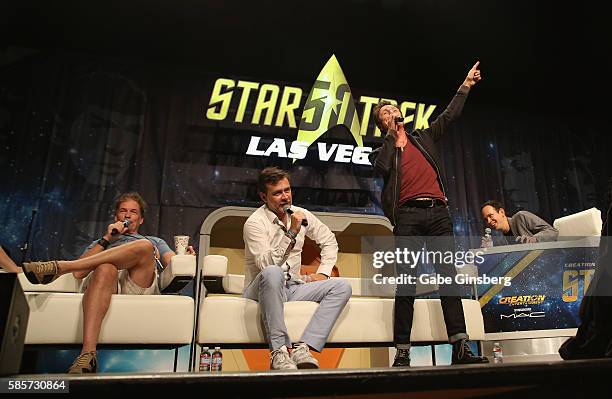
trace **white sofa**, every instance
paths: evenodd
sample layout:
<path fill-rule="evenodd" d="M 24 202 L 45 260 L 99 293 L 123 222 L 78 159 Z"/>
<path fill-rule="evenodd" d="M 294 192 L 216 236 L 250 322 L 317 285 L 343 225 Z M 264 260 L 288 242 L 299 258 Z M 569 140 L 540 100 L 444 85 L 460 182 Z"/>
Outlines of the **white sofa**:
<path fill-rule="evenodd" d="M 195 343 L 200 345 L 234 347 L 262 347 L 266 344 L 260 321 L 258 303 L 241 297 L 244 281 L 244 275 L 228 273 L 228 260 L 225 256 L 210 254 L 211 247 L 223 248 L 228 246 L 243 252 L 242 227 L 255 208 L 235 207 L 225 207 L 212 212 L 203 223 L 200 232 L 199 260 L 197 306 Z M 371 285 L 358 278 L 347 278 L 353 289 L 352 296 L 335 325 L 328 340 L 329 346 L 391 346 L 393 339 L 393 298 L 383 296 Z M 374 215 L 313 212 L 316 216 L 336 234 L 341 251 L 354 252 L 364 236 L 392 236 L 392 227 L 386 218 Z M 448 342 L 441 306 L 439 299 L 416 299 L 412 335 L 413 342 L 427 343 Z M 299 301 L 286 304 L 285 322 L 291 339 L 298 339 L 319 304 Z M 463 305 L 468 333 L 473 340 L 484 340 L 484 327 L 479 301 L 464 298 Z M 478 271 L 474 268 L 465 268 L 464 272 L 474 275 Z M 426 290 L 422 287 L 417 286 L 417 294 L 424 294 Z M 429 290 L 435 290 L 437 286 L 429 286 Z"/>
<path fill-rule="evenodd" d="M 99 339 L 99 344 L 183 346 L 192 344 L 194 321 L 194 299 L 188 296 L 172 295 L 113 295 L 108 313 L 104 319 Z M 82 343 L 82 300 L 83 294 L 79 293 L 80 281 L 75 279 L 71 274 L 64 275 L 48 285 L 32 285 L 23 274 L 19 274 L 19 280 L 26 296 L 30 312 L 24 345 L 77 345 Z M 163 292 L 171 292 L 179 290 L 192 280 L 196 270 L 196 257 L 190 254 L 172 257 L 172 262 L 160 275 L 160 286 Z"/>
<path fill-rule="evenodd" d="M 201 300 L 196 341 L 199 345 L 218 345 L 243 347 L 264 345 L 266 341 L 260 320 L 259 306 L 256 301 L 241 297 L 244 280 L 244 276 L 227 274 L 227 258 L 220 255 L 207 255 L 203 262 L 203 280 L 210 290 L 226 293 L 224 295 L 208 294 Z M 393 341 L 393 298 L 363 296 L 366 286 L 360 278 L 347 278 L 353 289 L 353 294 L 334 327 L 328 340 L 328 345 L 337 346 L 373 346 L 384 345 L 391 346 Z M 415 299 L 414 318 L 411 339 L 414 343 L 427 344 L 449 342 L 439 299 Z M 317 308 L 318 303 L 303 301 L 286 303 L 285 322 L 291 339 L 297 341 Z M 472 340 L 484 340 L 484 326 L 479 301 L 471 299 L 462 299 L 468 334 Z M 418 287 L 417 293 L 424 290 Z"/>

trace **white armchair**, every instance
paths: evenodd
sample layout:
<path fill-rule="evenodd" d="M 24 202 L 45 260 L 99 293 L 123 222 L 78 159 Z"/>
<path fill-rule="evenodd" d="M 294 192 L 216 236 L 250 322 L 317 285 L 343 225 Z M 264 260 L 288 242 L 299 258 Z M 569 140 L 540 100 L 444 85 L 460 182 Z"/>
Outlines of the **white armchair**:
<path fill-rule="evenodd" d="M 574 239 L 577 237 L 596 236 L 600 236 L 602 227 L 601 211 L 596 208 L 590 208 L 590 209 L 556 219 L 553 223 L 553 226 L 559 231 L 558 240 L 563 240 Z"/>
<path fill-rule="evenodd" d="M 102 325 L 99 340 L 99 344 L 130 345 L 160 345 L 174 347 L 191 344 L 194 324 L 194 299 L 188 296 L 176 295 L 113 295 L 110 307 Z M 19 274 L 19 280 L 25 293 L 30 310 L 29 320 L 24 345 L 76 345 L 82 343 L 82 300 L 83 294 L 79 293 L 81 282 L 69 274 L 61 276 L 55 281 L 47 285 L 34 285 L 28 282 L 24 274 Z M 193 279 L 196 269 L 196 257 L 192 255 L 178 255 L 173 257 L 171 263 L 160 275 L 160 290 L 164 293 L 177 292 Z"/>

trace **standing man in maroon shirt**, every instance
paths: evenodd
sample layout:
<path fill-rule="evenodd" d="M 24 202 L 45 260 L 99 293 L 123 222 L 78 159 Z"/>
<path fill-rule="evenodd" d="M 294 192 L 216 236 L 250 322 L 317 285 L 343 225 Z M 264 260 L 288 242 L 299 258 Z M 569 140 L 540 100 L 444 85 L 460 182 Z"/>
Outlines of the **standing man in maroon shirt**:
<path fill-rule="evenodd" d="M 444 178 L 440 170 L 442 163 L 436 149 L 436 142 L 446 133 L 451 123 L 460 115 L 469 90 L 482 78 L 476 62 L 446 109 L 433 122 L 430 127 L 406 132 L 399 108 L 388 101 L 381 101 L 373 110 L 374 119 L 379 129 L 386 134 L 382 146 L 371 153 L 370 159 L 376 170 L 384 179 L 382 198 L 383 211 L 394 226 L 394 235 L 398 237 L 400 245 L 419 252 L 425 242 L 427 251 L 454 251 L 453 228 L 448 208 Z M 447 332 L 452 346 L 452 364 L 487 363 L 488 359 L 474 355 L 470 348 L 458 287 L 455 283 L 456 270 L 453 264 L 441 262 L 433 264 L 438 275 L 452 278 L 453 284 L 440 284 L 439 290 Z M 412 324 L 416 284 L 401 284 L 396 287 L 394 317 L 394 341 L 397 351 L 393 367 L 406 367 L 410 365 L 410 335 Z M 397 264 L 397 274 L 416 275 L 416 265 Z"/>

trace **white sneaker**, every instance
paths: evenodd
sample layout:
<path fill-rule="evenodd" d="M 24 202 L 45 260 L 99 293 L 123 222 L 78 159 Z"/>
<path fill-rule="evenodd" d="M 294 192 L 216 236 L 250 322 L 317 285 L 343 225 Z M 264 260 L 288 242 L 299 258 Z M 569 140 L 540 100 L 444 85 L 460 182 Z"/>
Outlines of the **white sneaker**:
<path fill-rule="evenodd" d="M 312 369 L 319 368 L 319 364 L 317 360 L 312 355 L 307 344 L 302 343 L 293 349 L 291 356 L 291 360 L 296 364 L 298 369 Z"/>
<path fill-rule="evenodd" d="M 293 370 L 298 369 L 296 365 L 292 360 L 288 352 L 287 347 L 283 345 L 282 347 L 276 350 L 272 351 L 270 355 L 271 357 L 271 363 L 270 368 L 273 370 Z"/>

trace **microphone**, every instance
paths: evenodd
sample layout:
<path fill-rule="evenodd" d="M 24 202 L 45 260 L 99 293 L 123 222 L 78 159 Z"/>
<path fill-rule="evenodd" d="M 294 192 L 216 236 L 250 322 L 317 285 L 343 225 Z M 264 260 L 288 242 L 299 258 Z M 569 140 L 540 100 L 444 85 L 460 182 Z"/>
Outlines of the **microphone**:
<path fill-rule="evenodd" d="M 290 216 L 295 212 L 292 210 L 290 205 L 285 205 L 283 208 L 284 212 L 288 214 Z M 302 226 L 308 226 L 308 221 L 305 219 L 303 219 L 301 223 Z"/>
<path fill-rule="evenodd" d="M 485 227 L 485 234 L 490 235 L 492 231 L 488 226 L 486 229 Z"/>
<path fill-rule="evenodd" d="M 124 229 L 125 228 L 127 228 L 131 222 L 131 220 L 129 219 L 125 219 L 123 222 Z M 119 233 L 118 229 L 114 228 L 113 227 L 111 234 L 113 236 L 118 235 Z"/>
<path fill-rule="evenodd" d="M 394 118 L 396 124 L 399 123 L 403 123 L 405 118 L 401 116 L 398 116 Z"/>

